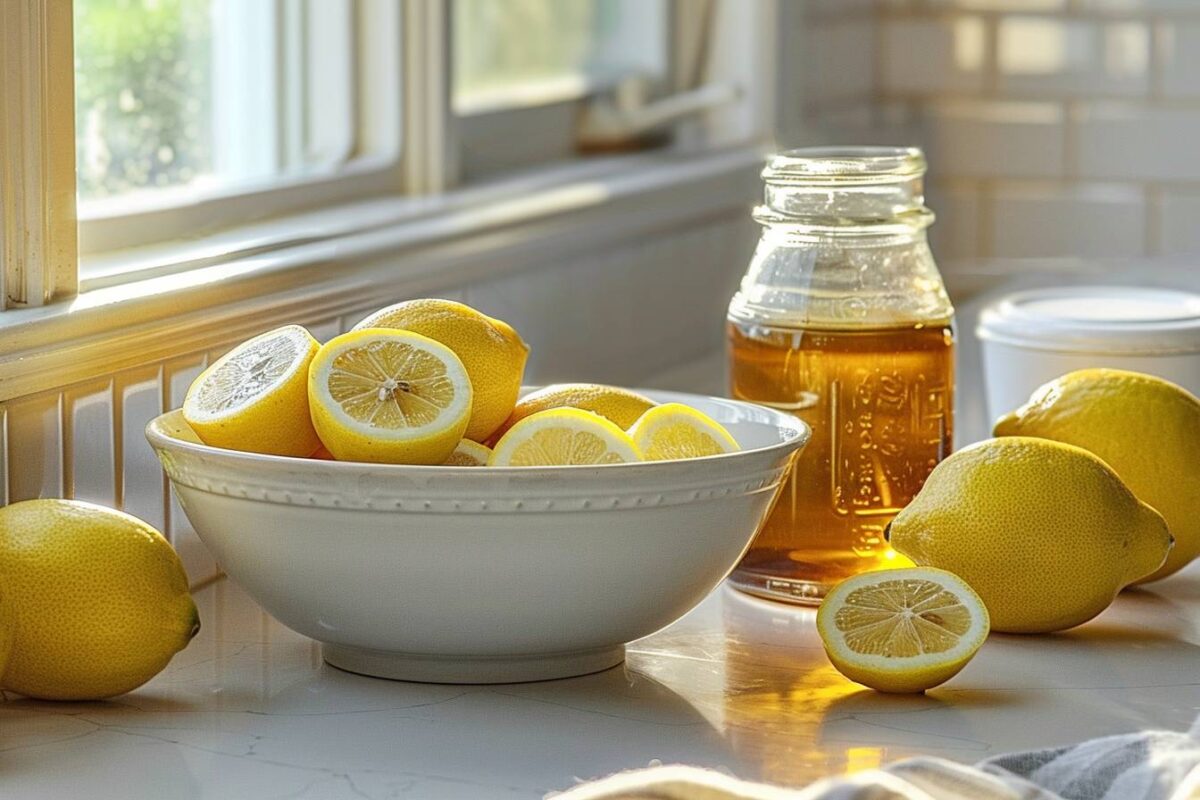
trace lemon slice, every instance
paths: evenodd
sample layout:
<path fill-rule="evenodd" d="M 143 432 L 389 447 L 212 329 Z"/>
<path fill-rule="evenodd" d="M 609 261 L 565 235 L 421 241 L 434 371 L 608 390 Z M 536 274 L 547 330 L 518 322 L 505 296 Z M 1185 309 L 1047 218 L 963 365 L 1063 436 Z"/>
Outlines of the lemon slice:
<path fill-rule="evenodd" d="M 740 445 L 720 424 L 701 412 L 680 403 L 668 403 L 648 409 L 628 431 L 647 461 L 686 459 L 739 451 Z"/>
<path fill-rule="evenodd" d="M 435 465 L 445 462 L 462 437 L 471 414 L 472 388 L 463 363 L 448 347 L 419 334 L 401 330 L 367 329 L 340 335 L 321 347 L 309 370 L 309 400 L 316 429 L 329 452 L 338 460 Z"/>
<path fill-rule="evenodd" d="M 320 444 L 310 419 L 306 386 L 309 365 L 320 346 L 302 326 L 288 325 L 258 336 L 239 345 L 216 361 L 193 382 L 184 398 L 183 417 L 203 442 L 216 447 L 287 456 L 309 456 Z"/>
<path fill-rule="evenodd" d="M 492 453 L 490 448 L 469 439 L 462 439 L 451 454 L 443 464 L 445 466 L 486 466 Z"/>
<path fill-rule="evenodd" d="M 839 672 L 854 681 L 883 692 L 921 692 L 945 682 L 959 672 L 974 655 L 989 633 L 989 616 L 981 599 L 959 576 L 932 567 L 868 572 L 841 582 L 827 595 L 818 612 L 817 627 L 830 660 Z"/>
<path fill-rule="evenodd" d="M 514 425 L 497 443 L 488 464 L 492 466 L 532 466 L 609 464 L 641 461 L 640 452 L 630 437 L 612 422 L 596 414 L 571 408 L 557 408 L 530 415 Z"/>

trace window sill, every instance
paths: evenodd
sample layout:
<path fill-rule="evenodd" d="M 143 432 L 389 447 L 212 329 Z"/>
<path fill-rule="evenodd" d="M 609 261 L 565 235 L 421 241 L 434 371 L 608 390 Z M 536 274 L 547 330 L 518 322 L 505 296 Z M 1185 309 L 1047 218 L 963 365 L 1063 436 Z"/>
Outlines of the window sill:
<path fill-rule="evenodd" d="M 488 276 L 520 270 L 565 255 L 747 206 L 756 191 L 762 153 L 756 146 L 699 154 L 663 152 L 590 161 L 487 184 L 436 197 L 382 199 L 261 225 L 223 236 L 166 250 L 128 254 L 141 280 L 127 281 L 129 265 L 113 261 L 85 276 L 85 291 L 67 303 L 0 313 L 0 401 L 99 377 L 112 371 L 203 346 L 217 334 L 251 333 L 294 319 L 316 306 L 329 317 L 386 298 L 443 290 Z"/>

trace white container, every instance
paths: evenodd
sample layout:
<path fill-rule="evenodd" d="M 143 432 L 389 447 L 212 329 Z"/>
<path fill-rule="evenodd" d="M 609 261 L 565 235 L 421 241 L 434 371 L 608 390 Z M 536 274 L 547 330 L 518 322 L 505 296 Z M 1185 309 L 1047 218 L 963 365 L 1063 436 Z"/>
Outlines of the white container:
<path fill-rule="evenodd" d="M 739 452 L 688 460 L 568 467 L 439 467 L 357 463 L 271 456 L 210 447 L 200 443 L 177 409 L 154 419 L 146 429 L 191 523 L 230 577 L 283 624 L 322 643 L 325 661 L 348 671 L 395 679 L 460 683 L 514 682 L 573 676 L 612 667 L 624 659 L 624 644 L 667 626 L 703 599 L 738 562 L 764 519 L 794 457 L 810 436 L 806 425 L 792 415 L 748 403 L 667 392 L 646 392 L 653 400 L 690 404 L 723 423 L 744 448 Z"/>
<path fill-rule="evenodd" d="M 1066 373 L 1084 368 L 1105 367 L 1141 372 L 1165 378 L 1200 396 L 1200 295 L 1179 290 L 1117 286 L 1088 286 L 1034 289 L 1009 295 L 984 308 L 976 332 L 981 341 L 988 413 L 992 421 L 1025 403 L 1036 388 Z"/>

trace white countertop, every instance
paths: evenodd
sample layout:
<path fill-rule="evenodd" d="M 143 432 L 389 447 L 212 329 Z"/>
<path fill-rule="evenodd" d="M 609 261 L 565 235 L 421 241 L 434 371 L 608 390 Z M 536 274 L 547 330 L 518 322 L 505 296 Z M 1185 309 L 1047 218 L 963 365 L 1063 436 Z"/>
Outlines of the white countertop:
<path fill-rule="evenodd" d="M 164 673 L 136 692 L 108 703 L 54 704 L 11 698 L 0 704 L 0 798 L 7 800 L 241 798 L 537 798 L 575 782 L 658 761 L 711 766 L 748 778 L 793 785 L 919 753 L 971 762 L 997 753 L 1149 728 L 1186 729 L 1200 711 L 1200 564 L 1148 590 L 1128 591 L 1103 616 L 1069 633 L 1032 637 L 993 635 L 959 677 L 924 696 L 884 696 L 862 689 L 837 675 L 822 653 L 812 611 L 757 601 L 722 587 L 670 628 L 630 646 L 626 665 L 594 676 L 537 684 L 468 687 L 396 683 L 344 673 L 321 663 L 318 645 L 272 620 L 231 582 L 222 579 L 196 592 L 205 628 Z M 959 443 L 985 435 L 976 344 L 971 334 L 980 300 L 960 305 Z M 720 392 L 723 359 L 716 355 L 664 377 L 659 386 Z M 996 273 L 964 272 L 957 282 L 983 293 L 1030 281 L 998 267 Z M 1135 283 L 1196 281 L 1186 264 L 1164 273 L 1113 269 L 1106 277 Z M 1039 266 L 1037 283 L 1080 277 L 1072 267 L 1059 276 Z M 1078 270 L 1095 281 L 1094 265 Z"/>
<path fill-rule="evenodd" d="M 864 690 L 840 677 L 826 661 L 814 628 L 814 612 L 758 601 L 722 587 L 677 624 L 629 647 L 626 666 L 587 677 L 536 684 L 473 687 L 398 683 L 346 674 L 321 662 L 317 645 L 273 621 L 228 580 L 220 580 L 196 593 L 205 628 L 163 674 L 132 694 L 107 703 L 55 704 L 11 698 L 0 706 L 0 796 L 8 800 L 240 798 L 536 798 L 584 779 L 660 761 L 712 766 L 746 777 L 793 784 L 922 752 L 969 762 L 997 753 L 1149 728 L 1186 729 L 1200 709 L 1200 565 L 1151 589 L 1127 593 L 1099 619 L 1066 634 L 1032 637 L 993 635 L 959 677 L 924 696 L 885 696 Z"/>

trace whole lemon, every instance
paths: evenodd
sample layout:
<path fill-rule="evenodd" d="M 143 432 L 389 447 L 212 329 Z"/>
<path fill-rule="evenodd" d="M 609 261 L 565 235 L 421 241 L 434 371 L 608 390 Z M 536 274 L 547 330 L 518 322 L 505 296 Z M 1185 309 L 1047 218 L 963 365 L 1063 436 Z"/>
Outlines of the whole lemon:
<path fill-rule="evenodd" d="M 0 584 L 0 687 L 3 687 L 3 676 L 5 672 L 15 636 L 15 613 L 10 595 L 4 585 Z"/>
<path fill-rule="evenodd" d="M 1000 419 L 993 428 L 996 436 L 1036 436 L 1076 445 L 1094 453 L 1112 467 L 1135 494 L 1162 514 L 1176 542 L 1162 567 L 1137 582 L 1142 583 L 1169 576 L 1200 555 L 1200 409 L 1200 400 L 1181 387 L 1155 376 L 1113 369 L 1088 369 L 1070 373 L 1040 387 L 1025 405 Z"/>
<path fill-rule="evenodd" d="M 995 632 L 1026 633 L 1062 630 L 1083 623 L 1106 609 L 1123 587 L 1154 572 L 1163 564 L 1172 543 L 1165 522 L 1156 510 L 1138 500 L 1109 466 L 1084 449 L 1040 438 L 1010 437 L 987 440 L 958 451 L 937 465 L 916 497 L 891 523 L 889 537 L 893 548 L 919 565 L 947 570 L 963 578 L 984 600 Z"/>
<path fill-rule="evenodd" d="M 398 303 L 373 313 L 355 326 L 355 331 L 373 328 L 393 328 L 407 330 L 431 338 L 452 350 L 462 362 L 470 379 L 473 392 L 472 414 L 463 438 L 483 443 L 504 422 L 516 404 L 528 355 L 530 349 L 513 328 L 503 321 L 492 318 L 462 303 L 440 299 L 419 299 Z"/>
<path fill-rule="evenodd" d="M 654 402 L 640 394 L 623 388 L 589 383 L 567 383 L 550 385 L 531 393 L 519 401 L 508 418 L 493 435 L 493 440 L 497 440 L 514 425 L 523 419 L 536 413 L 554 408 L 568 407 L 596 413 L 608 419 L 624 430 L 631 428 L 646 411 L 655 406 Z"/>
<path fill-rule="evenodd" d="M 93 504 L 71 500 L 45 499 L 19 502 L 0 509 L 0 587 L 11 596 L 17 629 L 8 665 L 0 679 L 2 687 L 33 698 L 60 700 L 90 700 L 114 696 L 133 690 L 163 669 L 175 653 L 184 648 L 200 627 L 197 610 L 188 592 L 188 582 L 178 556 L 158 531 L 130 515 Z"/>

